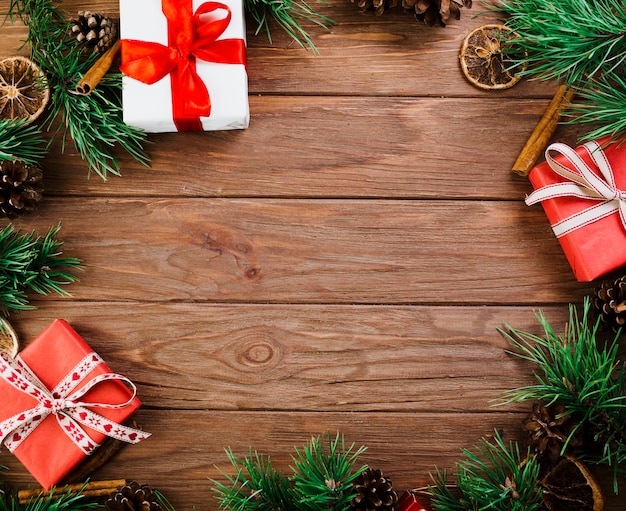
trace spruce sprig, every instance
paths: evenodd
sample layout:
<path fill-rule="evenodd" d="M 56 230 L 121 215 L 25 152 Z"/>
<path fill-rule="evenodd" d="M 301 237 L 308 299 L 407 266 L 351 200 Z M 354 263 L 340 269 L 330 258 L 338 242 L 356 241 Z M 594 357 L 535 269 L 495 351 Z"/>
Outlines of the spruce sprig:
<path fill-rule="evenodd" d="M 309 33 L 302 25 L 303 21 L 309 22 L 328 30 L 334 23 L 331 19 L 317 12 L 308 0 L 245 0 L 244 4 L 246 11 L 250 13 L 257 25 L 254 35 L 265 32 L 271 44 L 271 22 L 275 23 L 303 48 L 309 47 L 316 55 L 318 51 Z M 315 0 L 319 3 L 328 4 L 322 0 Z"/>
<path fill-rule="evenodd" d="M 54 292 L 62 296 L 69 296 L 68 292 L 62 287 L 66 284 L 77 281 L 77 277 L 66 270 L 71 269 L 80 269 L 81 261 L 76 258 L 62 256 L 61 247 L 63 243 L 58 238 L 60 225 L 48 229 L 43 238 L 33 232 L 23 234 L 9 225 L 0 231 L 0 313 L 6 317 L 13 311 L 25 310 L 34 308 L 29 302 L 27 295 L 31 292 L 43 295 Z"/>
<path fill-rule="evenodd" d="M 351 500 L 356 494 L 352 482 L 368 467 L 364 466 L 354 469 L 358 458 L 364 451 L 363 447 L 354 450 L 355 444 L 346 447 L 344 438 L 338 434 L 333 441 L 328 433 L 321 437 L 312 438 L 310 442 L 302 449 L 296 449 L 296 454 L 293 458 L 295 467 L 291 468 L 295 473 L 293 480 L 298 497 L 297 507 L 302 511 L 341 511 L 347 509 Z"/>
<path fill-rule="evenodd" d="M 430 489 L 433 511 L 473 511 L 477 510 L 510 511 L 532 511 L 543 509 L 541 490 L 538 485 L 540 466 L 536 458 L 520 451 L 519 444 L 512 442 L 507 446 L 496 429 L 493 443 L 483 438 L 474 451 L 463 449 L 461 454 L 465 457 L 456 463 L 454 488 L 456 492 L 452 491 L 446 473 L 438 470 L 432 476 L 434 484 Z"/>
<path fill-rule="evenodd" d="M 21 504 L 15 496 L 7 493 L 3 496 L 0 492 L 0 511 L 78 511 L 89 510 L 104 507 L 96 502 L 87 502 L 81 490 L 77 491 L 63 490 L 54 487 L 50 492 L 32 499 L 28 503 Z M 58 490 L 59 494 L 55 494 Z"/>
<path fill-rule="evenodd" d="M 352 483 L 367 467 L 354 468 L 358 457 L 366 449 L 362 447 L 356 450 L 353 444 L 346 448 L 344 437 L 338 434 L 333 440 L 329 433 L 312 439 L 301 449 L 296 448 L 292 457 L 294 464 L 291 475 L 286 475 L 274 468 L 269 457 L 250 450 L 249 456 L 242 458 L 236 457 L 230 449 L 226 451 L 228 458 L 235 470 L 235 475 L 229 475 L 222 471 L 226 479 L 226 484 L 215 480 L 213 489 L 219 502 L 220 509 L 234 511 L 347 511 L 350 502 L 356 493 Z"/>
<path fill-rule="evenodd" d="M 287 477 L 275 469 L 272 465 L 270 457 L 251 450 L 249 456 L 242 458 L 237 457 L 230 449 L 226 451 L 230 462 L 235 469 L 235 475 L 222 474 L 226 477 L 228 485 L 215 481 L 214 489 L 219 503 L 220 509 L 238 511 L 290 510 L 294 499 L 292 487 Z"/>
<path fill-rule="evenodd" d="M 542 79 L 557 79 L 574 89 L 577 93 L 574 102 L 563 114 L 572 118 L 570 122 L 590 123 L 592 131 L 583 135 L 582 139 L 589 140 L 610 135 L 615 137 L 626 135 L 626 127 L 623 120 L 626 116 L 625 88 L 626 72 L 626 0 L 558 0 L 499 0 L 492 9 L 502 14 L 506 25 L 514 31 L 517 36 L 504 43 L 505 51 L 509 51 L 511 60 L 522 75 Z"/>
<path fill-rule="evenodd" d="M 120 168 L 115 150 L 119 146 L 141 164 L 148 166 L 149 158 L 143 147 L 147 139 L 146 135 L 142 130 L 128 126 L 123 122 L 121 96 L 121 76 L 113 73 L 100 83 L 97 89 L 87 96 L 74 93 L 75 86 L 99 57 L 94 53 L 86 53 L 84 49 L 77 45 L 70 35 L 70 24 L 56 4 L 49 0 L 11 0 L 10 9 L 11 17 L 19 17 L 29 28 L 27 42 L 31 51 L 31 57 L 39 66 L 47 78 L 51 93 L 51 99 L 46 122 L 49 129 L 58 123 L 55 133 L 62 132 L 63 140 L 62 147 L 65 151 L 67 139 L 71 139 L 82 158 L 88 165 L 89 173 L 94 171 L 105 181 L 109 174 L 119 175 Z"/>
<path fill-rule="evenodd" d="M 567 413 L 579 418 L 578 428 L 582 428 L 591 435 L 598 447 L 597 452 L 585 452 L 585 461 L 614 467 L 614 488 L 617 492 L 617 475 L 626 462 L 626 368 L 618 357 L 619 346 L 617 342 L 619 334 L 610 342 L 600 342 L 596 339 L 600 321 L 593 323 L 590 318 L 591 303 L 588 298 L 584 301 L 582 317 L 578 316 L 575 306 L 570 306 L 569 318 L 564 334 L 557 334 L 541 312 L 536 315 L 544 331 L 543 337 L 509 327 L 501 332 L 509 341 L 514 349 L 511 353 L 534 364 L 536 384 L 506 391 L 503 395 L 503 402 L 514 402 L 541 401 L 549 404 L 558 403 L 564 406 Z"/>
<path fill-rule="evenodd" d="M 38 165 L 46 153 L 46 143 L 39 127 L 33 124 L 27 125 L 27 120 L 0 119 L 0 160 L 14 161 L 19 160 L 27 164 Z"/>

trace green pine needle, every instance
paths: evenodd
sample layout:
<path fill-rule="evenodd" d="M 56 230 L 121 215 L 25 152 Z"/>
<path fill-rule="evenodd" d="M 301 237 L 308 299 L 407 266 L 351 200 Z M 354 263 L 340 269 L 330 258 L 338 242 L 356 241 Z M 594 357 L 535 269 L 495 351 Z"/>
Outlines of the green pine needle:
<path fill-rule="evenodd" d="M 534 364 L 536 384 L 510 390 L 503 394 L 504 402 L 542 401 L 548 404 L 558 403 L 564 406 L 567 413 L 580 418 L 579 428 L 584 428 L 598 445 L 597 453 L 587 453 L 586 461 L 615 467 L 614 487 L 617 492 L 617 472 L 623 469 L 626 462 L 626 373 L 624 363 L 618 359 L 618 334 L 612 342 L 602 343 L 596 340 L 599 322 L 592 324 L 589 316 L 591 304 L 586 298 L 581 318 L 574 307 L 570 305 L 570 317 L 564 334 L 558 336 L 541 312 L 537 317 L 546 334 L 542 337 L 508 327 L 506 331 L 500 330 L 514 348 L 513 354 Z"/>
<path fill-rule="evenodd" d="M 349 503 L 356 494 L 352 483 L 368 466 L 363 466 L 355 470 L 356 459 L 365 451 L 364 447 L 354 450 L 354 444 L 346 447 L 344 437 L 337 434 L 334 441 L 329 433 L 312 439 L 306 447 L 301 450 L 296 449 L 296 455 L 292 457 L 295 465 L 292 469 L 295 474 L 293 478 L 296 492 L 299 494 L 298 507 L 301 511 L 346 511 L 349 507 Z"/>
<path fill-rule="evenodd" d="M 45 141 L 41 130 L 35 125 L 28 125 L 26 120 L 0 119 L 0 160 L 14 161 L 19 160 L 27 164 L 38 165 L 46 153 Z"/>
<path fill-rule="evenodd" d="M 302 27 L 301 22 L 310 22 L 329 30 L 334 23 L 331 19 L 315 11 L 314 7 L 305 0 L 245 0 L 244 4 L 246 11 L 250 13 L 257 25 L 255 35 L 263 31 L 267 34 L 268 39 L 271 44 L 271 22 L 275 23 L 303 48 L 307 47 L 317 54 L 317 49 L 307 30 Z M 315 0 L 319 3 L 328 4 L 322 0 Z"/>
<path fill-rule="evenodd" d="M 286 476 L 274 469 L 269 458 L 251 450 L 248 457 L 238 458 L 230 449 L 225 452 L 236 472 L 234 476 L 221 472 L 227 479 L 228 485 L 213 480 L 216 495 L 219 503 L 220 509 L 236 511 L 252 511 L 279 510 L 291 511 L 294 500 L 291 484 Z"/>
<path fill-rule="evenodd" d="M 606 136 L 620 137 L 626 135 L 626 86 L 626 0 L 518 0 L 500 0 L 493 10 L 504 15 L 505 24 L 515 32 L 516 36 L 504 45 L 517 69 L 526 69 L 518 73 L 532 78 L 560 80 L 577 92 L 576 103 L 566 110 L 565 114 L 573 118 L 570 122 L 591 124 L 590 132 L 580 137 L 585 141 Z"/>
<path fill-rule="evenodd" d="M 249 457 L 239 458 L 230 450 L 225 451 L 235 471 L 233 476 L 221 471 L 226 480 L 226 484 L 212 480 L 220 509 L 232 511 L 347 511 L 351 500 L 356 493 L 352 482 L 368 467 L 355 468 L 356 460 L 365 448 L 354 449 L 354 444 L 346 448 L 344 438 L 338 434 L 333 441 L 329 433 L 312 439 L 303 449 L 295 449 L 293 475 L 287 476 L 273 468 L 270 458 L 250 450 Z"/>
<path fill-rule="evenodd" d="M 18 17 L 29 27 L 28 43 L 31 50 L 31 58 L 39 65 L 46 77 L 51 91 L 51 98 L 46 121 L 49 129 L 58 123 L 56 133 L 61 132 L 63 139 L 62 147 L 65 151 L 67 138 L 71 139 L 82 158 L 88 164 L 89 174 L 93 171 L 105 181 L 109 174 L 120 175 L 120 169 L 116 152 L 117 146 L 125 151 L 141 164 L 149 166 L 149 158 L 143 147 L 148 137 L 143 131 L 129 126 L 123 122 L 121 96 L 122 83 L 120 74 L 109 74 L 90 95 L 81 95 L 74 92 L 76 85 L 98 58 L 97 54 L 85 52 L 70 35 L 70 22 L 64 18 L 63 14 L 51 0 L 11 0 L 10 9 L 11 17 Z"/>
<path fill-rule="evenodd" d="M 510 442 L 507 447 L 496 429 L 493 443 L 483 438 L 474 451 L 462 450 L 464 458 L 456 463 L 454 493 L 447 481 L 447 474 L 438 470 L 432 477 L 434 484 L 429 490 L 432 496 L 431 503 L 434 511 L 476 511 L 481 510 L 504 511 L 534 511 L 543 509 L 543 502 L 538 484 L 540 467 L 538 461 L 527 452 L 522 456 L 518 443 Z"/>
<path fill-rule="evenodd" d="M 86 502 L 82 490 L 76 491 L 72 491 L 63 489 L 53 488 L 50 492 L 45 495 L 41 495 L 24 504 L 20 504 L 18 499 L 12 495 L 0 495 L 0 511 L 81 511 L 99 508 L 103 508 L 103 506 L 95 502 Z M 55 494 L 58 490 L 59 494 Z"/>
<path fill-rule="evenodd" d="M 62 256 L 61 248 L 63 243 L 58 239 L 60 225 L 49 229 L 43 238 L 33 232 L 22 234 L 10 225 L 0 231 L 0 313 L 6 317 L 12 311 L 25 310 L 34 308 L 29 302 L 27 293 L 48 294 L 54 292 L 62 296 L 70 296 L 63 286 L 67 284 L 79 280 L 76 276 L 66 271 L 70 269 L 80 269 L 81 260 L 75 258 Z"/>

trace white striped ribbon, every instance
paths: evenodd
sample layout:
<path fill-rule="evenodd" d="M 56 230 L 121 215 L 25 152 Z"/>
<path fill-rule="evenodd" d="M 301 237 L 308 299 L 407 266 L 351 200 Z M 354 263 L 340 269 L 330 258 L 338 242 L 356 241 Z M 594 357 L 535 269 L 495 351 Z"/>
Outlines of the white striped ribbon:
<path fill-rule="evenodd" d="M 598 203 L 553 224 L 552 228 L 557 238 L 618 212 L 622 225 L 626 231 L 626 192 L 617 188 L 613 171 L 602 148 L 596 141 L 586 143 L 582 146 L 589 155 L 601 175 L 596 174 L 574 149 L 562 143 L 551 144 L 546 150 L 545 154 L 547 163 L 555 173 L 567 179 L 567 181 L 542 187 L 528 195 L 525 202 L 529 206 L 545 200 L 561 197 L 574 197 L 594 201 Z M 551 151 L 560 153 L 564 158 L 567 166 L 559 162 L 551 155 Z"/>

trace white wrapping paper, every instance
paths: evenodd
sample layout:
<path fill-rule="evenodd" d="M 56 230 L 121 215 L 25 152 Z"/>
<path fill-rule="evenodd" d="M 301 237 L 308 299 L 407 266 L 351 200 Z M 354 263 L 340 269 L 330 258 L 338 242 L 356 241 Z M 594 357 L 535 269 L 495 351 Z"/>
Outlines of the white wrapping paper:
<path fill-rule="evenodd" d="M 204 131 L 218 130 L 243 129 L 248 128 L 249 120 L 248 89 L 247 73 L 244 65 L 211 63 L 196 59 L 196 71 L 207 87 L 211 103 L 211 112 L 209 117 L 199 117 Z M 172 98 L 170 76 L 168 75 L 155 83 L 148 85 L 127 76 L 123 76 L 123 118 L 125 123 L 153 133 L 178 131 L 172 117 Z M 120 0 L 120 38 L 155 42 L 164 45 L 168 43 L 167 19 L 162 11 L 160 0 Z M 218 39 L 236 38 L 245 40 L 245 21 L 242 0 L 219 0 L 231 9 L 232 19 L 225 31 Z M 193 0 L 194 12 L 205 0 Z"/>

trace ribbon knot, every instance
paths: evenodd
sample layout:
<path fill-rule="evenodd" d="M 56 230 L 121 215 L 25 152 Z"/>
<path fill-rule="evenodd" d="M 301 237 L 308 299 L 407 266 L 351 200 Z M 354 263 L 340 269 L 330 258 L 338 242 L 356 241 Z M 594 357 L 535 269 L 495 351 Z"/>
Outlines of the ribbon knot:
<path fill-rule="evenodd" d="M 224 32 L 230 23 L 232 16 L 230 8 L 223 3 L 212 1 L 202 3 L 194 13 L 191 0 L 162 0 L 162 10 L 168 22 L 168 47 L 155 42 L 127 39 L 121 40 L 122 64 L 119 69 L 128 76 L 148 85 L 153 84 L 170 74 L 172 94 L 173 117 L 179 131 L 198 130 L 199 117 L 209 117 L 211 112 L 210 96 L 206 86 L 196 70 L 196 60 L 225 64 L 246 64 L 245 40 L 241 39 L 218 39 Z"/>
<path fill-rule="evenodd" d="M 582 145 L 596 167 L 597 173 L 589 166 L 575 150 L 564 144 L 558 143 L 551 144 L 546 150 L 546 161 L 551 169 L 558 175 L 562 177 L 567 181 L 541 187 L 526 197 L 526 204 L 531 205 L 542 201 L 559 197 L 573 197 L 593 201 L 597 203 L 552 225 L 553 231 L 557 237 L 561 237 L 569 233 L 618 212 L 623 227 L 626 231 L 626 191 L 619 189 L 616 185 L 613 170 L 603 150 L 598 142 L 592 141 Z M 560 153 L 567 165 L 563 164 L 552 156 L 551 151 Z"/>
<path fill-rule="evenodd" d="M 47 389 L 28 366 L 18 357 L 14 359 L 4 352 L 0 352 L 0 378 L 16 389 L 33 398 L 36 404 L 30 409 L 20 412 L 0 422 L 0 445 L 2 441 L 12 453 L 41 422 L 51 415 L 55 416 L 63 432 L 87 455 L 91 454 L 98 446 L 81 427 L 79 423 L 108 436 L 131 443 L 137 443 L 151 434 L 121 425 L 94 412 L 90 408 L 95 407 L 113 409 L 128 407 L 136 396 L 136 388 L 132 382 L 123 376 L 111 373 L 97 375 L 76 391 L 77 386 L 103 361 L 97 354 L 91 353 L 84 357 L 66 377 L 51 390 Z M 83 402 L 79 400 L 96 386 L 110 380 L 123 381 L 132 388 L 131 396 L 126 402 L 113 404 L 92 402 Z"/>

